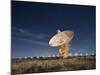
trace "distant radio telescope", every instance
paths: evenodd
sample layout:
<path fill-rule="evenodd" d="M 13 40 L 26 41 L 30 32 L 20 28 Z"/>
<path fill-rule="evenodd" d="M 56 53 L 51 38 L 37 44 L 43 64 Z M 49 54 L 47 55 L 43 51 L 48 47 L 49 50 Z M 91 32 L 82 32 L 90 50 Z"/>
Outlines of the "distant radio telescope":
<path fill-rule="evenodd" d="M 58 47 L 59 49 L 59 56 L 63 58 L 67 58 L 69 54 L 67 53 L 69 53 L 69 49 L 71 45 L 70 44 L 71 41 L 73 37 L 74 34 L 75 33 L 69 30 L 63 31 L 62 32 L 59 30 L 58 30 L 56 35 L 55 35 L 50 39 L 49 44 L 51 47 Z"/>

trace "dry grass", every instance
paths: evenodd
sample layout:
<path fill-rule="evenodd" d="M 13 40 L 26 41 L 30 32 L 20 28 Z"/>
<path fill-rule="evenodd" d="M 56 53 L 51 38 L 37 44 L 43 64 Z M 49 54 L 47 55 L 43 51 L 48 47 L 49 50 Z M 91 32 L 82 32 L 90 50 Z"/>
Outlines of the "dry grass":
<path fill-rule="evenodd" d="M 53 58 L 49 59 L 45 58 L 47 59 L 33 59 L 19 60 L 13 60 L 11 65 L 13 65 L 11 67 L 12 75 L 18 74 L 33 73 L 49 72 L 66 71 L 81 70 L 94 69 L 95 69 L 95 57 L 94 56 L 90 57 L 72 57 L 67 59 L 55 58 L 51 59 Z"/>

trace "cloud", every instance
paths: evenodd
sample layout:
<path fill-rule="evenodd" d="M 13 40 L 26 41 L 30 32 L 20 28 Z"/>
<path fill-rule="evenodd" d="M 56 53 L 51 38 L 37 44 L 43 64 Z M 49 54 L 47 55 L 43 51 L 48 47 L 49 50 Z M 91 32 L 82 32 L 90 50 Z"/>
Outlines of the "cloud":
<path fill-rule="evenodd" d="M 18 37 L 25 37 L 26 36 L 31 38 L 42 39 L 50 37 L 49 36 L 49 35 L 42 33 L 33 33 L 27 30 L 22 29 L 20 28 L 14 27 L 14 30 L 12 32 L 13 36 L 16 35 Z"/>
<path fill-rule="evenodd" d="M 73 48 L 70 48 L 71 52 L 75 52 L 84 53 L 95 53 L 95 50 L 85 49 L 75 48 L 71 47 Z"/>
<path fill-rule="evenodd" d="M 19 29 L 19 32 L 24 33 L 25 31 L 23 29 Z"/>
<path fill-rule="evenodd" d="M 28 42 L 28 43 L 32 43 L 37 45 L 48 46 L 48 43 L 43 41 L 33 40 L 24 38 L 14 37 L 12 38 L 15 39 L 16 39 Z"/>
<path fill-rule="evenodd" d="M 36 45 L 44 45 L 44 46 L 48 46 L 48 41 L 46 39 L 48 38 L 48 35 L 43 33 L 38 33 L 38 34 L 37 33 L 33 33 L 28 31 L 28 30 L 24 30 L 25 29 L 17 28 L 17 27 L 14 27 L 13 31 L 12 31 L 12 38 L 16 39 L 23 40 L 23 41 L 30 42 L 30 43 L 36 44 Z M 46 40 L 46 41 L 45 41 Z"/>

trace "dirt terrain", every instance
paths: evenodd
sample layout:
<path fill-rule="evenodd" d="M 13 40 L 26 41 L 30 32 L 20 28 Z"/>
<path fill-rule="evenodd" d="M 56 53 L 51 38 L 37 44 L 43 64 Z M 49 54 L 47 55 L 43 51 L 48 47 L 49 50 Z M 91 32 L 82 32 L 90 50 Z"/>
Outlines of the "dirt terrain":
<path fill-rule="evenodd" d="M 11 68 L 11 74 L 13 75 L 17 74 L 21 74 L 36 73 L 51 72 L 66 71 L 82 70 L 84 70 L 95 69 L 96 67 L 96 61 L 95 56 L 73 56 L 75 57 L 70 57 L 66 59 L 64 59 L 57 57 L 49 57 L 41 58 L 43 57 L 37 58 L 31 58 L 23 59 L 25 58 L 21 59 L 12 59 Z"/>

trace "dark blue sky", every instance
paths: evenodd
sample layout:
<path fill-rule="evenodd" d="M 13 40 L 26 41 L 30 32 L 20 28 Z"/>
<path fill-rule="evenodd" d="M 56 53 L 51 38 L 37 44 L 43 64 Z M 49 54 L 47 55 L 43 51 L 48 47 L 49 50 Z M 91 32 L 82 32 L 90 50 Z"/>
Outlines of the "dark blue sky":
<path fill-rule="evenodd" d="M 61 31 L 66 30 L 70 30 L 74 31 L 74 37 L 71 43 L 72 45 L 70 51 L 71 53 L 78 52 L 83 52 L 81 53 L 89 52 L 87 53 L 95 52 L 96 48 L 95 47 L 95 10 L 95 6 L 84 6 L 76 5 L 58 4 L 41 3 L 31 2 L 26 2 L 16 1 L 12 1 L 12 48 L 12 57 L 17 57 L 34 56 L 39 56 L 43 55 L 45 56 L 50 55 L 57 54 L 58 50 L 57 48 L 51 48 L 48 43 L 50 38 L 54 35 L 56 34 L 57 29 L 60 29 Z"/>

